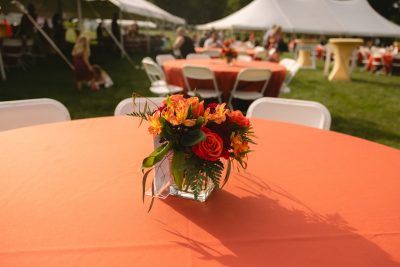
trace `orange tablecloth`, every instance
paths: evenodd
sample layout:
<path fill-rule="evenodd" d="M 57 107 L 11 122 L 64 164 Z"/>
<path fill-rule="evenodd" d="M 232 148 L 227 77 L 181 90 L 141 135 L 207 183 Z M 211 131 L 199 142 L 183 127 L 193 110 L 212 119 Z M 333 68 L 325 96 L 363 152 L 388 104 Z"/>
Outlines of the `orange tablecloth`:
<path fill-rule="evenodd" d="M 219 88 L 225 96 L 228 96 L 230 91 L 232 90 L 239 71 L 245 68 L 269 68 L 272 72 L 272 76 L 266 89 L 265 96 L 270 96 L 275 97 L 279 95 L 280 88 L 286 76 L 286 68 L 276 63 L 261 61 L 243 62 L 245 61 L 234 61 L 232 65 L 228 65 L 225 60 L 217 59 L 208 60 L 200 59 L 190 59 L 192 60 L 180 59 L 182 60 L 177 60 L 165 62 L 163 66 L 166 78 L 168 83 L 186 88 L 182 72 L 183 65 L 196 65 L 209 67 L 210 69 L 214 71 Z M 205 86 L 202 82 L 195 81 L 192 86 L 194 89 L 196 86 L 200 88 L 203 86 L 207 88 L 213 88 L 212 84 L 208 82 Z M 257 87 L 253 89 L 260 89 Z"/>
<path fill-rule="evenodd" d="M 23 129 L 7 131 L 0 134 L 0 266 L 177 266 L 386 266 L 400 266 L 400 151 L 388 147 L 337 133 L 269 121 L 253 120 L 258 143 L 250 157 L 248 171 L 232 175 L 223 191 L 214 192 L 206 204 L 170 197 L 165 200 L 157 200 L 150 214 L 141 199 L 141 175 L 139 168 L 142 158 L 150 153 L 153 139 L 147 133 L 146 127 L 138 128 L 138 122 L 128 117 L 108 117 L 31 127 Z"/>
<path fill-rule="evenodd" d="M 236 48 L 234 49 L 240 53 L 246 54 L 252 57 L 254 57 L 256 53 L 254 49 L 242 48 L 240 49 Z M 206 50 L 213 50 L 218 51 L 221 55 L 222 51 L 222 48 L 212 48 L 206 49 L 202 47 L 196 47 L 195 49 L 196 53 L 203 53 L 205 49 Z"/>

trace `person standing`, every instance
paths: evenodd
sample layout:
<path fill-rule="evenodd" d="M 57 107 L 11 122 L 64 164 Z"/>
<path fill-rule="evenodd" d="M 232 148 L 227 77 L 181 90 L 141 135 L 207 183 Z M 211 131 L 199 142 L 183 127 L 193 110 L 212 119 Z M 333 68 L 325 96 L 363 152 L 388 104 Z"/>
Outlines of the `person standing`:
<path fill-rule="evenodd" d="M 114 13 L 112 20 L 111 27 L 112 33 L 118 42 L 120 42 L 121 34 L 120 25 L 119 27 L 118 20 L 118 13 Z"/>
<path fill-rule="evenodd" d="M 182 27 L 178 27 L 176 33 L 177 31 L 177 37 L 172 47 L 173 50 L 176 51 L 175 50 L 179 51 L 180 55 L 177 55 L 185 59 L 187 55 L 191 53 L 195 53 L 194 43 L 192 39 L 186 35 L 186 30 Z"/>
<path fill-rule="evenodd" d="M 270 29 L 266 31 L 262 39 L 262 45 L 263 47 L 267 47 L 268 45 L 268 41 L 271 36 L 275 33 L 278 26 L 274 24 Z"/>
<path fill-rule="evenodd" d="M 31 21 L 28 16 L 29 16 L 35 21 L 37 21 L 37 17 L 38 17 L 36 12 L 35 7 L 33 4 L 29 4 L 27 8 L 28 14 L 24 14 L 21 19 L 19 32 L 18 35 L 26 39 L 33 38 L 34 36 L 35 31 L 35 27 L 33 23 Z"/>

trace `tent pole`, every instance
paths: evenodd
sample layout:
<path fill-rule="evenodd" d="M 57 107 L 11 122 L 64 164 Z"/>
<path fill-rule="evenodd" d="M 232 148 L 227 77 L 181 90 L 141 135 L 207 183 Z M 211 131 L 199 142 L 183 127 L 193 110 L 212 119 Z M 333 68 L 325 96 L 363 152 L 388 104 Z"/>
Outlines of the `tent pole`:
<path fill-rule="evenodd" d="M 104 28 L 107 33 L 111 38 L 112 40 L 117 46 L 121 51 L 121 52 L 131 65 L 136 68 L 136 64 L 134 63 L 132 59 L 127 53 L 123 46 L 121 44 L 119 39 L 118 41 L 116 37 L 115 37 L 110 29 L 107 28 L 109 27 L 104 27 Z M 101 17 L 95 8 L 92 5 L 91 6 L 89 1 L 89 5 L 95 14 L 98 18 L 102 18 Z"/>
<path fill-rule="evenodd" d="M 82 11 L 81 0 L 77 0 L 77 7 L 78 19 L 79 23 L 78 21 L 78 27 L 81 34 L 83 33 L 82 15 Z"/>
<path fill-rule="evenodd" d="M 19 2 L 20 1 L 13 0 L 12 3 L 23 13 L 27 16 L 30 21 L 39 32 L 48 42 L 59 55 L 71 69 L 72 70 L 74 70 L 74 66 L 72 64 L 65 56 L 55 43 L 53 41 L 42 29 L 38 24 L 27 11 L 24 6 L 24 5 Z"/>
<path fill-rule="evenodd" d="M 124 58 L 124 51 L 123 53 L 124 47 L 124 43 L 123 34 L 122 27 L 120 27 L 120 41 L 119 39 L 122 48 L 121 51 L 121 58 Z M 122 15 L 122 10 L 120 7 L 119 12 L 119 18 L 121 22 L 121 26 L 122 25 L 123 13 Z"/>
<path fill-rule="evenodd" d="M 1 52 L 0 50 L 0 68 L 1 76 L 3 80 L 6 80 L 6 76 L 4 68 L 4 65 Z"/>
<path fill-rule="evenodd" d="M 147 31 L 146 38 L 146 42 L 147 54 L 150 54 L 151 50 L 151 39 L 150 34 L 148 29 Z M 147 21 L 150 21 L 149 17 L 147 17 Z"/>

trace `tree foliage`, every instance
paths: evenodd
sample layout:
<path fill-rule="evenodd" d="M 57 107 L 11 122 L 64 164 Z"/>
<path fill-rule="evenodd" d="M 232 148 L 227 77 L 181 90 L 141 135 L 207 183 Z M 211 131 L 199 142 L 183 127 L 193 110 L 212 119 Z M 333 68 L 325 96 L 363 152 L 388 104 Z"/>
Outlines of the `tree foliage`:
<path fill-rule="evenodd" d="M 373 8 L 379 13 L 386 18 L 398 24 L 400 24 L 400 0 L 368 0 L 368 1 Z"/>
<path fill-rule="evenodd" d="M 252 1 L 250 0 L 184 0 L 186 1 L 178 0 L 149 0 L 152 2 L 162 8 L 173 14 L 186 19 L 189 24 L 198 24 L 205 23 L 219 19 L 241 8 Z"/>

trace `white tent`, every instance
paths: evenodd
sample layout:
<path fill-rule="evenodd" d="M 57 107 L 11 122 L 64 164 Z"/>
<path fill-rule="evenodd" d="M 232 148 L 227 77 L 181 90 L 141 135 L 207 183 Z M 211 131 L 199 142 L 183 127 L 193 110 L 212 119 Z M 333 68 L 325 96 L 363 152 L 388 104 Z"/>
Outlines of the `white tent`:
<path fill-rule="evenodd" d="M 61 7 L 65 15 L 69 18 L 76 16 L 79 16 L 79 12 L 81 12 L 83 18 L 111 18 L 115 12 L 121 11 L 126 14 L 131 15 L 135 18 L 146 19 L 150 19 L 164 21 L 175 24 L 185 24 L 185 20 L 171 14 L 157 6 L 145 0 L 19 0 L 25 7 L 28 3 L 32 3 L 35 5 L 37 13 L 41 16 L 51 17 Z M 13 12 L 20 12 L 12 3 L 12 0 L 0 0 L 0 5 L 2 8 L 2 12 L 6 14 Z"/>
<path fill-rule="evenodd" d="M 264 30 L 269 28 L 274 24 L 279 25 L 287 32 L 293 32 L 315 34 L 340 35 L 348 35 L 386 37 L 400 37 L 400 26 L 397 25 L 387 20 L 376 12 L 369 4 L 366 0 L 255 0 L 240 10 L 226 17 L 216 21 L 198 26 L 198 29 L 222 29 L 245 30 Z"/>
<path fill-rule="evenodd" d="M 132 14 L 138 15 L 144 17 L 157 19 L 169 22 L 176 24 L 185 24 L 185 20 L 179 17 L 173 15 L 164 10 L 157 6 L 147 1 L 143 0 L 108 0 L 118 7 L 121 11 Z"/>

